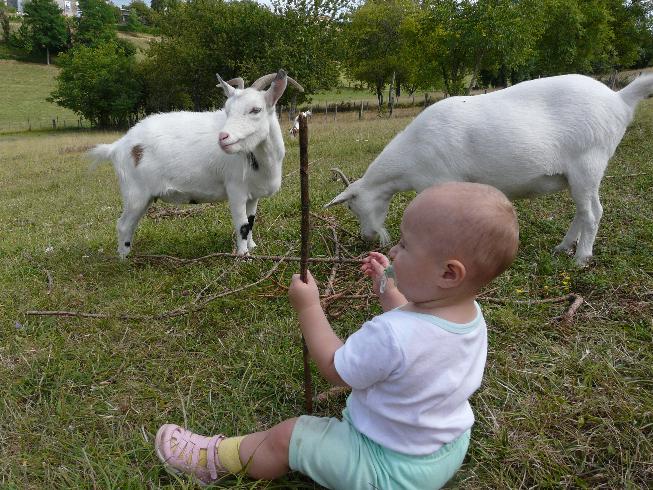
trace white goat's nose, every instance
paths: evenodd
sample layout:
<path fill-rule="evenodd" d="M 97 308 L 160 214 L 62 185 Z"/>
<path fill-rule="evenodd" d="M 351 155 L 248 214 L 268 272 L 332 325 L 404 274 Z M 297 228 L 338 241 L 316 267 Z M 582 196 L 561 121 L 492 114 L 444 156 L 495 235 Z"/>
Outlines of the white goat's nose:
<path fill-rule="evenodd" d="M 221 142 L 229 138 L 229 133 L 225 132 L 220 132 L 219 135 L 219 141 L 221 141 Z"/>

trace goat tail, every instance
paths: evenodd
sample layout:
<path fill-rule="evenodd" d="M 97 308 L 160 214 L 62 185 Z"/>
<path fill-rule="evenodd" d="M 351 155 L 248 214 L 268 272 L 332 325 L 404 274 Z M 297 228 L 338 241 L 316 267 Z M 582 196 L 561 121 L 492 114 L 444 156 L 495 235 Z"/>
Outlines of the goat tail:
<path fill-rule="evenodd" d="M 91 165 L 90 170 L 94 170 L 99 164 L 105 161 L 112 160 L 113 155 L 114 151 L 114 144 L 98 144 L 87 152 L 87 156 L 91 161 Z"/>
<path fill-rule="evenodd" d="M 632 107 L 635 107 L 639 101 L 649 96 L 653 91 L 653 74 L 646 74 L 638 77 L 628 85 L 618 92 L 625 103 Z"/>

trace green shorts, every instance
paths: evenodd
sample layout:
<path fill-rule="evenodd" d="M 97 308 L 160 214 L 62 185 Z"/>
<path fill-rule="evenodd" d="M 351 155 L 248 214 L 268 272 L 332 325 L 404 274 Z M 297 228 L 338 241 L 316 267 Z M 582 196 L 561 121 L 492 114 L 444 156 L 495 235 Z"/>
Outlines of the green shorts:
<path fill-rule="evenodd" d="M 335 490 L 395 490 L 404 489 L 427 490 L 441 488 L 455 473 L 461 466 L 469 444 L 470 429 L 455 440 L 445 445 L 433 454 L 422 456 L 413 456 L 399 453 L 383 447 L 357 431 L 349 421 L 346 409 L 343 413 L 343 419 L 302 416 L 297 420 L 291 438 L 289 452 L 289 465 L 292 470 L 300 472 L 310 477 L 320 485 Z"/>

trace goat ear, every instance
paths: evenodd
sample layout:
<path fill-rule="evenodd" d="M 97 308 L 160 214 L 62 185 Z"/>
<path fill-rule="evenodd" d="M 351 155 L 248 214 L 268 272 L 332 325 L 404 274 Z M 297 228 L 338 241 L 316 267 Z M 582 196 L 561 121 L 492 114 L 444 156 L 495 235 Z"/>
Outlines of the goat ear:
<path fill-rule="evenodd" d="M 280 69 L 275 79 L 265 94 L 266 103 L 268 107 L 273 107 L 279 99 L 283 94 L 287 86 L 287 77 L 286 72 L 282 69 Z"/>
<path fill-rule="evenodd" d="M 224 90 L 225 94 L 227 97 L 231 97 L 235 92 L 235 88 L 234 87 L 230 85 L 221 78 L 219 74 L 216 73 L 216 76 L 219 82 L 217 86 L 222 88 Z"/>
<path fill-rule="evenodd" d="M 350 190 L 348 189 L 347 189 L 341 193 L 328 203 L 324 206 L 324 208 L 328 208 L 345 202 L 352 198 L 353 196 Z"/>

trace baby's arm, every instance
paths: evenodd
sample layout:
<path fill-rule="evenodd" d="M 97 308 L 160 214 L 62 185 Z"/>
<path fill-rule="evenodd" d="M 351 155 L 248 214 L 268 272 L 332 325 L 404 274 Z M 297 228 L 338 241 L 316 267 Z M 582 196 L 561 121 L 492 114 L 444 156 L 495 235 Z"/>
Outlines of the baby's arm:
<path fill-rule="evenodd" d="M 290 302 L 298 314 L 300 326 L 310 353 L 317 365 L 320 372 L 328 382 L 337 386 L 347 386 L 335 369 L 334 360 L 335 352 L 344 344 L 333 331 L 320 304 L 318 287 L 309 271 L 307 277 L 308 282 L 304 283 L 298 274 L 294 274 L 289 290 Z"/>
<path fill-rule="evenodd" d="M 383 254 L 376 252 L 370 252 L 368 256 L 363 259 L 363 264 L 361 267 L 361 271 L 372 279 L 373 283 L 373 291 L 379 298 L 383 310 L 388 311 L 408 303 L 406 299 L 396 287 L 393 279 L 388 279 L 383 294 L 380 290 L 381 281 L 384 275 L 384 271 L 390 264 L 389 259 Z"/>

